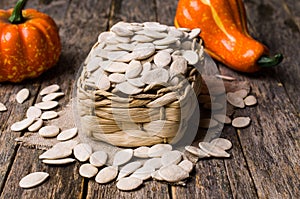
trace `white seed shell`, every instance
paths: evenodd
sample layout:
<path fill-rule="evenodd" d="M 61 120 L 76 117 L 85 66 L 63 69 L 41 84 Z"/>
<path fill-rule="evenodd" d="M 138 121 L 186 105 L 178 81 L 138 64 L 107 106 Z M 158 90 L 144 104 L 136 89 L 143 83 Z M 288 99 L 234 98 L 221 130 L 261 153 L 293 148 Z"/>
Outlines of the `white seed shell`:
<path fill-rule="evenodd" d="M 199 146 L 201 149 L 202 150 L 212 156 L 217 157 L 230 157 L 230 154 L 229 154 L 224 150 L 223 149 L 218 147 L 215 145 L 208 142 L 201 142 L 200 141 Z"/>
<path fill-rule="evenodd" d="M 232 143 L 228 140 L 223 138 L 216 138 L 211 141 L 210 142 L 211 144 L 216 146 L 224 150 L 228 150 L 232 147 Z"/>
<path fill-rule="evenodd" d="M 44 101 L 46 102 L 41 102 L 34 105 L 36 107 L 42 110 L 48 110 L 54 108 L 58 106 L 58 102 L 56 101 Z"/>
<path fill-rule="evenodd" d="M 35 118 L 25 118 L 27 119 L 23 119 L 22 121 L 17 122 L 13 124 L 12 123 L 11 130 L 14 131 L 21 131 L 25 129 L 31 125 L 35 120 Z"/>
<path fill-rule="evenodd" d="M 17 94 L 16 97 L 16 101 L 21 104 L 27 99 L 28 99 L 29 95 L 30 95 L 30 91 L 26 88 L 21 89 Z"/>
<path fill-rule="evenodd" d="M 153 145 L 152 148 L 151 146 L 148 152 L 148 156 L 151 157 L 161 157 L 163 154 L 172 150 L 172 145 L 168 144 L 155 144 L 157 145 Z"/>
<path fill-rule="evenodd" d="M 42 183 L 49 177 L 49 174 L 45 172 L 33 172 L 35 173 L 31 173 L 22 178 L 19 183 L 19 186 L 23 188 L 31 188 L 41 184 Z"/>
<path fill-rule="evenodd" d="M 34 106 L 32 106 L 28 108 L 26 112 L 26 117 L 29 118 L 38 118 L 40 117 L 42 113 L 41 109 L 38 108 Z"/>
<path fill-rule="evenodd" d="M 182 155 L 180 151 L 174 150 L 175 151 L 170 151 L 166 153 L 163 154 L 161 158 L 162 165 L 165 166 L 173 164 L 177 164 L 181 161 L 182 157 Z"/>
<path fill-rule="evenodd" d="M 46 120 L 50 120 L 55 118 L 58 117 L 58 113 L 55 111 L 46 111 L 42 113 L 41 118 L 41 119 Z"/>
<path fill-rule="evenodd" d="M 246 127 L 250 124 L 251 120 L 249 117 L 236 117 L 238 118 L 234 118 L 232 121 L 232 126 L 236 127 L 237 128 L 241 128 Z"/>
<path fill-rule="evenodd" d="M 28 129 L 30 132 L 34 132 L 39 130 L 43 125 L 43 120 L 39 118 L 33 123 L 33 124 L 28 127 Z"/>
<path fill-rule="evenodd" d="M 127 176 L 134 172 L 143 165 L 142 164 L 142 163 L 138 161 L 134 161 L 136 162 L 131 162 L 127 164 L 123 167 L 122 168 L 120 171 L 118 176 L 117 179 L 118 180 Z"/>
<path fill-rule="evenodd" d="M 83 177 L 87 178 L 91 178 L 95 176 L 96 176 L 97 172 L 98 174 L 98 169 L 94 166 L 88 163 L 81 165 L 79 169 L 79 174 Z"/>
<path fill-rule="evenodd" d="M 58 134 L 57 139 L 57 140 L 61 141 L 65 141 L 73 138 L 77 135 L 78 129 L 76 128 L 70 128 L 72 129 L 68 129 L 61 131 L 62 132 Z"/>
<path fill-rule="evenodd" d="M 92 153 L 89 159 L 90 164 L 91 164 L 96 167 L 100 167 L 106 164 L 108 156 L 106 152 L 102 151 L 94 151 L 96 152 Z"/>
<path fill-rule="evenodd" d="M 59 85 L 55 84 L 51 85 L 50 85 L 44 88 L 40 91 L 40 95 L 44 95 L 58 91 L 60 89 Z"/>
<path fill-rule="evenodd" d="M 73 158 L 64 158 L 60 159 L 56 159 L 52 160 L 50 159 L 46 159 L 42 160 L 43 163 L 51 165 L 63 165 L 75 162 L 76 160 Z"/>
<path fill-rule="evenodd" d="M 81 143 L 77 145 L 76 145 L 73 150 L 73 151 L 75 158 L 81 162 L 83 162 L 87 161 L 90 157 L 90 156 L 92 153 L 92 148 L 89 144 L 85 143 Z"/>
<path fill-rule="evenodd" d="M 65 95 L 63 92 L 53 92 L 55 93 L 50 93 L 46 95 L 42 98 L 42 101 L 51 101 L 57 98 L 61 97 Z"/>
<path fill-rule="evenodd" d="M 133 150 L 131 149 L 125 149 L 118 151 L 115 155 L 113 161 L 113 166 L 117 166 L 122 165 L 128 162 L 133 156 Z"/>
<path fill-rule="evenodd" d="M 143 180 L 133 177 L 127 177 L 120 179 L 117 183 L 117 188 L 124 191 L 128 191 L 133 190 L 137 188 L 141 185 L 142 185 L 143 181 Z"/>
<path fill-rule="evenodd" d="M 43 137 L 48 138 L 54 137 L 58 135 L 60 131 L 59 127 L 52 125 L 48 125 L 50 126 L 45 126 L 41 128 L 40 128 L 38 133 Z"/>
<path fill-rule="evenodd" d="M 95 180 L 97 183 L 104 184 L 110 182 L 116 178 L 118 174 L 118 169 L 117 167 L 109 166 L 107 167 L 106 167 L 100 170 L 98 174 L 96 175 Z"/>
<path fill-rule="evenodd" d="M 0 101 L 0 112 L 3 112 L 7 110 L 6 106 L 2 103 Z"/>
<path fill-rule="evenodd" d="M 169 165 L 164 167 L 163 167 L 158 170 L 159 175 L 166 181 L 169 182 L 178 182 L 185 179 L 189 177 L 189 173 L 180 167 L 181 166 L 175 165 Z"/>

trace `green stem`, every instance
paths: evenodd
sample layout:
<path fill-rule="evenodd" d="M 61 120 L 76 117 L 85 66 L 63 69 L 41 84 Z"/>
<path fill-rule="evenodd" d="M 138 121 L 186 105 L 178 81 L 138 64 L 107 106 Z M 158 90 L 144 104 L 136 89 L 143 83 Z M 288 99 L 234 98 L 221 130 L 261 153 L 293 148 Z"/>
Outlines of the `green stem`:
<path fill-rule="evenodd" d="M 18 1 L 15 6 L 11 16 L 10 16 L 8 20 L 13 24 L 19 24 L 24 22 L 24 18 L 22 14 L 22 11 L 25 6 L 25 5 L 27 1 L 28 0 L 18 0 Z"/>
<path fill-rule="evenodd" d="M 278 65 L 283 59 L 283 55 L 281 54 L 277 54 L 273 57 L 269 57 L 265 56 L 260 57 L 260 58 L 257 62 L 257 64 L 261 67 L 272 67 Z"/>

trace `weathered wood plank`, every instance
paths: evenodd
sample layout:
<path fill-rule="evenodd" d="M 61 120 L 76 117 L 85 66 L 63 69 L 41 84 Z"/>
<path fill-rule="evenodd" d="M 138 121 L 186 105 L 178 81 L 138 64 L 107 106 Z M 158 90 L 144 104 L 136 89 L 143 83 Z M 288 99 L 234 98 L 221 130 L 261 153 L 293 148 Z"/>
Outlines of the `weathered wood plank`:
<path fill-rule="evenodd" d="M 250 82 L 252 89 L 252 93 L 258 98 L 258 105 L 254 107 L 250 107 L 235 111 L 233 117 L 242 116 L 249 116 L 252 120 L 250 126 L 246 128 L 237 131 L 238 137 L 241 144 L 243 154 L 245 157 L 246 163 L 249 168 L 251 177 L 253 179 L 257 193 L 260 198 L 276 198 L 279 196 L 282 198 L 295 198 L 299 197 L 299 178 L 300 174 L 299 161 L 299 142 L 300 122 L 295 109 L 292 105 L 283 87 L 279 86 L 276 78 L 270 74 L 261 74 L 256 76 L 243 76 L 242 78 Z M 238 74 L 224 67 L 221 67 L 222 73 L 233 76 L 237 76 Z"/>
<path fill-rule="evenodd" d="M 37 157 L 43 152 L 33 149 L 29 149 L 24 147 L 20 147 L 16 154 L 16 158 L 0 198 L 42 198 L 78 198 L 82 195 L 83 185 L 83 179 L 78 174 L 79 165 L 78 163 L 60 167 L 61 166 L 48 166 L 42 163 Z M 30 173 L 40 171 L 49 173 L 50 175 L 49 179 L 44 183 L 40 186 L 30 189 L 25 189 L 21 188 L 18 184 L 22 177 L 23 177 Z"/>
<path fill-rule="evenodd" d="M 291 102 L 296 108 L 299 114 L 300 110 L 300 99 L 299 97 L 300 89 L 299 85 L 300 81 L 300 73 L 298 49 L 300 45 L 299 28 L 296 24 L 295 20 L 292 15 L 292 13 L 288 13 L 286 9 L 284 9 L 283 2 L 274 0 L 265 0 L 259 2 L 249 1 L 245 1 L 248 18 L 255 32 L 256 37 L 270 48 L 272 54 L 273 53 L 282 52 L 285 58 L 283 62 L 273 70 L 269 70 L 269 74 L 275 72 L 277 76 L 283 85 L 287 92 Z M 294 1 L 289 3 L 289 7 L 295 7 Z"/>

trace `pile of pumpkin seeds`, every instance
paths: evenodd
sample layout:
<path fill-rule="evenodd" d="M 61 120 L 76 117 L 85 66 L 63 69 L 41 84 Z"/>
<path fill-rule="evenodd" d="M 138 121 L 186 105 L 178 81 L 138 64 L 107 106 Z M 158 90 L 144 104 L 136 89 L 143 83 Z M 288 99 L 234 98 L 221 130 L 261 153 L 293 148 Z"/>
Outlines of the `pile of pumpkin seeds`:
<path fill-rule="evenodd" d="M 47 138 L 56 138 L 59 142 L 39 156 L 44 164 L 64 165 L 77 161 L 81 163 L 79 174 L 86 178 L 94 178 L 97 183 L 104 184 L 116 180 L 116 185 L 118 189 L 126 191 L 136 189 L 146 180 L 150 179 L 183 185 L 195 165 L 187 158 L 183 152 L 173 148 L 171 144 L 157 144 L 151 147 L 142 146 L 134 149 L 122 149 L 114 155 L 112 164 L 108 165 L 108 154 L 104 151 L 94 151 L 88 143 L 80 143 L 73 139 L 77 134 L 77 128 L 62 130 L 56 126 L 43 126 L 44 120 L 50 120 L 60 115 L 52 110 L 60 104 L 54 100 L 65 95 L 55 83 L 41 90 L 42 101 L 28 108 L 25 119 L 15 123 L 11 126 L 11 131 L 20 131 L 27 130 L 33 132 L 38 132 L 40 136 Z M 112 88 L 128 94 L 141 93 L 140 84 L 150 84 L 158 79 L 154 77 L 163 77 L 167 68 L 168 78 L 158 80 L 163 82 L 169 80 L 170 76 L 174 77 L 185 70 L 174 64 L 176 60 L 171 63 L 172 56 L 178 58 L 182 56 L 186 62 L 192 65 L 197 61 L 193 53 L 195 46 L 194 42 L 178 43 L 178 38 L 183 37 L 196 38 L 199 33 L 199 29 L 190 30 L 186 29 L 179 30 L 156 23 L 145 22 L 143 27 L 135 23 L 129 24 L 123 22 L 112 27 L 111 32 L 99 35 L 99 41 L 104 40 L 112 42 L 100 48 L 103 55 L 99 56 L 96 47 L 85 62 L 89 75 L 85 83 L 89 86 L 107 90 Z M 186 146 L 184 150 L 199 159 L 213 157 L 222 157 L 227 158 L 231 155 L 227 152 L 232 146 L 231 142 L 223 138 L 216 138 L 208 142 L 201 142 L 197 146 Z M 242 128 L 248 126 L 251 121 L 249 117 L 243 117 L 231 118 L 225 115 L 216 114 L 211 118 L 200 120 L 200 128 L 211 128 L 220 123 L 232 124 L 235 128 Z M 228 92 L 226 97 L 230 104 L 238 108 L 256 105 L 257 99 L 244 90 L 233 92 Z M 23 177 L 19 185 L 24 188 L 34 187 L 48 179 L 49 174 L 42 172 L 35 172 Z M 218 88 L 208 95 L 201 95 L 199 101 L 206 108 L 212 107 L 212 103 L 221 110 L 222 106 L 213 101 L 219 93 Z M 16 96 L 16 101 L 21 104 L 30 96 L 29 89 L 22 89 Z M 127 58 L 134 68 L 127 71 L 127 67 L 116 64 L 120 58 Z M 149 62 L 137 63 L 132 59 L 139 59 L 149 58 L 157 49 L 161 50 Z M 138 48 L 126 43 L 129 37 L 139 43 Z M 177 45 L 185 46 L 186 50 L 179 52 L 173 52 Z M 220 75 L 217 77 L 234 82 L 234 78 Z M 150 72 L 161 70 L 148 81 L 147 77 L 152 77 Z M 6 111 L 6 106 L 0 102 L 0 111 Z M 103 48 L 112 53 L 103 54 Z M 114 60 L 107 64 L 104 59 Z M 100 77 L 101 81 L 95 80 Z M 91 60 L 96 59 L 97 63 Z M 109 41 L 106 37 L 110 37 Z"/>

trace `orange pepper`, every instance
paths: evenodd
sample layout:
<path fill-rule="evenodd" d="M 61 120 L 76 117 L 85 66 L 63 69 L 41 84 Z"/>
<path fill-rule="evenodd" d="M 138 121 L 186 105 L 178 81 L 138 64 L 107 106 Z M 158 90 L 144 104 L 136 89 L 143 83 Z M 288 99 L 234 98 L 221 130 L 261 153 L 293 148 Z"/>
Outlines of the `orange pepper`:
<path fill-rule="evenodd" d="M 277 54 L 273 57 L 268 57 L 269 51 L 266 46 L 252 38 L 248 32 L 245 10 L 242 0 L 179 0 L 174 21 L 176 27 L 197 28 L 201 29 L 200 35 L 203 39 L 206 52 L 214 58 L 235 70 L 243 72 L 256 72 L 262 67 L 268 67 L 277 65 L 282 61 L 283 57 L 281 54 Z"/>

